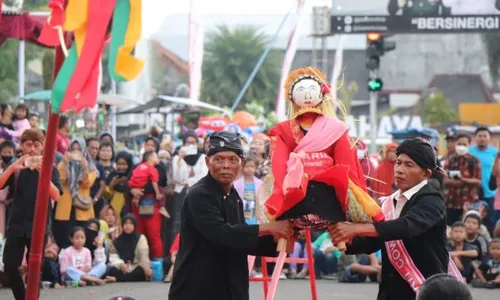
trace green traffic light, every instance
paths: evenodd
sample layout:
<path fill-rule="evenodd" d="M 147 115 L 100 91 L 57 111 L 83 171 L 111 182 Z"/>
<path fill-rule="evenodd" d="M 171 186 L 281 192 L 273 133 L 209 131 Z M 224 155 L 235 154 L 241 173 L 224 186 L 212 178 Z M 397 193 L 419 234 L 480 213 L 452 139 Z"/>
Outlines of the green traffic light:
<path fill-rule="evenodd" d="M 383 84 L 383 83 L 381 79 L 373 79 L 368 82 L 368 89 L 370 92 L 374 92 L 382 90 Z"/>

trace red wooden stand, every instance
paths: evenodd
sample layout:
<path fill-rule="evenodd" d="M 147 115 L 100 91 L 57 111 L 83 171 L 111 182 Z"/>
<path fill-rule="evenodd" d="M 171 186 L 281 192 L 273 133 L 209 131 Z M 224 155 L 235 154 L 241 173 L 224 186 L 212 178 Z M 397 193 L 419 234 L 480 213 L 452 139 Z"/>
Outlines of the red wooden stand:
<path fill-rule="evenodd" d="M 312 300 L 317 300 L 315 269 L 313 254 L 311 236 L 310 230 L 305 230 L 305 242 L 307 253 L 307 258 L 291 258 L 287 257 L 285 260 L 285 263 L 308 263 L 309 267 L 309 277 L 311 292 Z M 268 285 L 271 280 L 271 278 L 268 273 L 267 267 L 267 263 L 276 262 L 277 258 L 265 257 L 261 257 L 262 271 L 262 278 L 249 278 L 250 282 L 263 282 L 264 298 L 268 297 L 267 296 L 268 290 Z"/>

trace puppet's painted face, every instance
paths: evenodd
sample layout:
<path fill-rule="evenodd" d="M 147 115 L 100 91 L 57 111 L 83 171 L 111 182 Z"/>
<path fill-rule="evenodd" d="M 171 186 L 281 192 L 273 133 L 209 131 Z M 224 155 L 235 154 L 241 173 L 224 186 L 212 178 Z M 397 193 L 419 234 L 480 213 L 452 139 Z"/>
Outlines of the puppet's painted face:
<path fill-rule="evenodd" d="M 311 107 L 316 107 L 321 102 L 322 98 L 321 89 L 320 84 L 316 80 L 310 79 L 303 79 L 296 83 L 293 88 L 292 93 L 292 97 L 294 104 L 302 108 Z"/>

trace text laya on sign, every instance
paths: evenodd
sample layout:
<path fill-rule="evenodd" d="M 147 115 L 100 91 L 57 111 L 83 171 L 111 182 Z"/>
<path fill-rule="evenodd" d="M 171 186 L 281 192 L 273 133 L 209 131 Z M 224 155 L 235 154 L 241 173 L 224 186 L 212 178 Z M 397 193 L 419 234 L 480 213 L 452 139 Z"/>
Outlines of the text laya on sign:
<path fill-rule="evenodd" d="M 377 125 L 377 138 L 390 138 L 389 132 L 395 130 L 400 130 L 408 128 L 422 128 L 423 126 L 420 116 L 412 116 L 406 115 L 404 116 L 395 115 L 391 116 L 382 116 L 379 121 Z M 346 119 L 346 123 L 349 128 L 349 132 L 351 136 L 356 137 L 364 138 L 370 136 L 370 126 L 369 117 L 365 115 L 355 116 L 350 115 Z"/>

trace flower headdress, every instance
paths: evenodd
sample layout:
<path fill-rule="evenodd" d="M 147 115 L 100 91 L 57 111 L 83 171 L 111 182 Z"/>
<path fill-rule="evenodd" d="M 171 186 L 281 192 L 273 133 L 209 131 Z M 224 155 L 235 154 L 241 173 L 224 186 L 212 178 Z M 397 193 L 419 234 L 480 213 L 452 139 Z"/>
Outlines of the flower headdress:
<path fill-rule="evenodd" d="M 317 69 L 313 67 L 299 68 L 291 72 L 287 78 L 284 88 L 285 95 L 285 99 L 289 101 L 290 108 L 289 111 L 289 117 L 293 119 L 307 112 L 311 112 L 331 116 L 335 116 L 333 106 L 330 100 L 330 90 L 331 88 L 326 79 L 325 75 Z M 310 107 L 302 108 L 294 104 L 293 101 L 292 95 L 295 84 L 304 79 L 312 79 L 316 81 L 320 84 L 322 101 L 315 107 Z"/>

